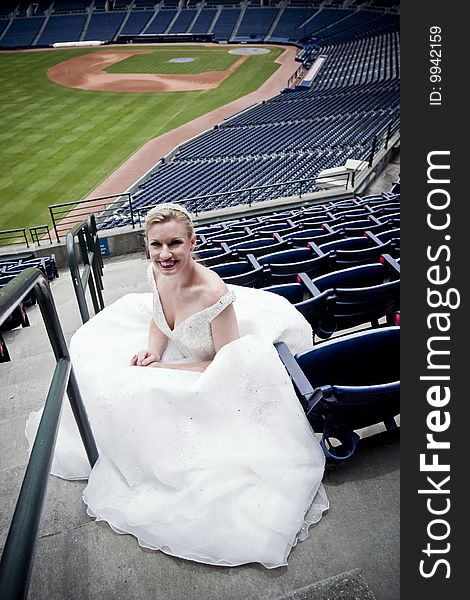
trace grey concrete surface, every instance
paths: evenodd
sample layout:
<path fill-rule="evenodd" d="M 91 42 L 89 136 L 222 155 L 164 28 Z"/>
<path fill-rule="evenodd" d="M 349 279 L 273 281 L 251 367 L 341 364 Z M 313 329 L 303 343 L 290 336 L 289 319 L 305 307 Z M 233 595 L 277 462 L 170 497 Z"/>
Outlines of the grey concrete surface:
<path fill-rule="evenodd" d="M 361 195 L 365 195 L 379 193 L 385 190 L 391 190 L 392 184 L 398 181 L 400 176 L 400 150 L 399 147 L 392 151 L 388 157 L 389 161 L 386 167 L 366 188 Z"/>
<path fill-rule="evenodd" d="M 32 600 L 252 600 L 309 599 L 398 600 L 400 596 L 399 565 L 399 429 L 362 439 L 356 456 L 346 464 L 326 468 L 324 483 L 330 502 L 330 508 L 321 521 L 310 529 L 310 537 L 293 548 L 287 567 L 270 570 L 254 564 L 231 568 L 214 567 L 183 560 L 141 548 L 133 536 L 115 534 L 107 524 L 95 521 L 88 516 L 81 498 L 86 482 L 68 482 L 50 476 L 40 530 L 29 595 Z M 52 374 L 54 361 L 38 307 L 34 306 L 27 309 L 31 327 L 4 333 L 12 359 L 11 363 L 0 364 L 0 546 L 3 548 L 27 461 L 27 446 L 24 434 L 24 426 L 29 412 L 42 406 Z M 147 262 L 142 253 L 104 260 L 104 296 L 106 306 L 126 293 L 147 291 L 146 272 Z M 60 276 L 50 284 L 67 342 L 80 325 L 81 321 L 69 273 L 61 269 Z M 395 181 L 399 162 L 399 158 L 382 176 Z M 375 182 L 382 190 L 389 190 L 389 182 L 384 178 L 385 183 Z"/>
<path fill-rule="evenodd" d="M 299 589 L 285 595 L 274 598 L 271 596 L 266 596 L 263 600 L 346 600 L 375 600 L 375 597 L 370 587 L 364 579 L 359 569 L 341 574 Z"/>

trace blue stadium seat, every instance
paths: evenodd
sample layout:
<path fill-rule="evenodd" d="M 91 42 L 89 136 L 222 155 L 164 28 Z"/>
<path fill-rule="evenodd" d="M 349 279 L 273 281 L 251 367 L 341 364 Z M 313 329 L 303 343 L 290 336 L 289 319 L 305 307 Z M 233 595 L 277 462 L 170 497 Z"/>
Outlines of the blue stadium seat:
<path fill-rule="evenodd" d="M 319 256 L 312 252 L 308 247 L 303 248 L 295 248 L 264 255 L 258 257 L 258 261 L 264 268 L 264 280 L 266 285 L 281 283 L 295 282 L 299 273 L 307 273 L 311 278 L 329 271 L 329 255 Z"/>
<path fill-rule="evenodd" d="M 383 422 L 388 429 L 396 428 L 395 418 L 400 412 L 400 327 L 394 326 L 385 328 L 360 332 L 332 339 L 302 353 L 293 356 L 284 342 L 276 343 L 280 357 L 287 369 L 310 423 L 315 431 L 322 433 L 321 445 L 328 461 L 335 463 L 351 458 L 356 450 L 359 440 L 356 430 Z M 334 445 L 333 440 L 337 440 L 340 444 Z"/>
<path fill-rule="evenodd" d="M 262 266 L 258 264 L 255 258 L 250 254 L 246 256 L 247 261 L 233 262 L 211 267 L 226 283 L 228 283 L 250 287 L 259 287 L 262 285 L 263 271 Z"/>

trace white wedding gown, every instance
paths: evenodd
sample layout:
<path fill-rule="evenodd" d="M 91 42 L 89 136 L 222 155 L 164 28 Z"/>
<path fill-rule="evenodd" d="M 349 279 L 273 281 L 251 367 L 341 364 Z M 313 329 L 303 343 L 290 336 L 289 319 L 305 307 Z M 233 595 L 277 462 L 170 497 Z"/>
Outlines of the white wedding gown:
<path fill-rule="evenodd" d="M 152 294 L 129 294 L 102 310 L 74 334 L 70 347 L 73 366 L 101 456 L 91 471 L 67 399 L 64 404 L 51 473 L 66 479 L 89 478 L 83 496 L 90 516 L 107 521 L 116 532 L 133 534 L 142 546 L 187 559 L 226 567 L 255 562 L 270 568 L 286 565 L 289 553 L 298 540 L 306 539 L 309 525 L 319 520 L 328 503 L 322 484 L 325 458 L 299 403 L 291 383 L 272 343 L 283 339 L 294 353 L 311 347 L 312 333 L 309 324 L 284 298 L 265 291 L 235 286 L 217 304 L 190 317 L 171 330 L 165 320 L 156 288 L 151 277 Z M 170 339 L 163 361 L 200 361 L 214 353 L 209 322 L 234 299 L 241 337 L 221 349 L 203 373 L 170 369 L 129 366 L 130 357 L 146 344 L 151 315 Z M 29 417 L 25 432 L 31 448 L 42 410 Z"/>

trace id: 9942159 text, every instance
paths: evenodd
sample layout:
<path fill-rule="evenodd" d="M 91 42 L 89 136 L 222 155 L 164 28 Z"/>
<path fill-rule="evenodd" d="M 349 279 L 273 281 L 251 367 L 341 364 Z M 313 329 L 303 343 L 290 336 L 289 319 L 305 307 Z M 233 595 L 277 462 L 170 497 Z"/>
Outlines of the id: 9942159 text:
<path fill-rule="evenodd" d="M 441 65 L 442 57 L 442 30 L 440 26 L 433 25 L 429 29 L 429 80 L 431 87 L 429 95 L 429 106 L 442 106 L 442 69 Z"/>

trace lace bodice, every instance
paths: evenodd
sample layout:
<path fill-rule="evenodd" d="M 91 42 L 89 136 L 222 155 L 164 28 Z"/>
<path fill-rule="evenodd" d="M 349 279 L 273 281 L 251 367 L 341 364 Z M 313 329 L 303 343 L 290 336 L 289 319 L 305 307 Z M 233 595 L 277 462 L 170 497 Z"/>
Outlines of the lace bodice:
<path fill-rule="evenodd" d="M 215 351 L 211 329 L 211 321 L 235 300 L 235 293 L 231 289 L 214 304 L 190 316 L 171 329 L 166 320 L 153 274 L 153 266 L 151 262 L 148 271 L 148 279 L 153 295 L 153 318 L 157 326 L 168 338 L 179 351 L 180 356 L 176 355 L 170 343 L 164 355 L 164 360 L 172 360 L 180 358 L 192 360 L 196 362 L 214 359 Z"/>

